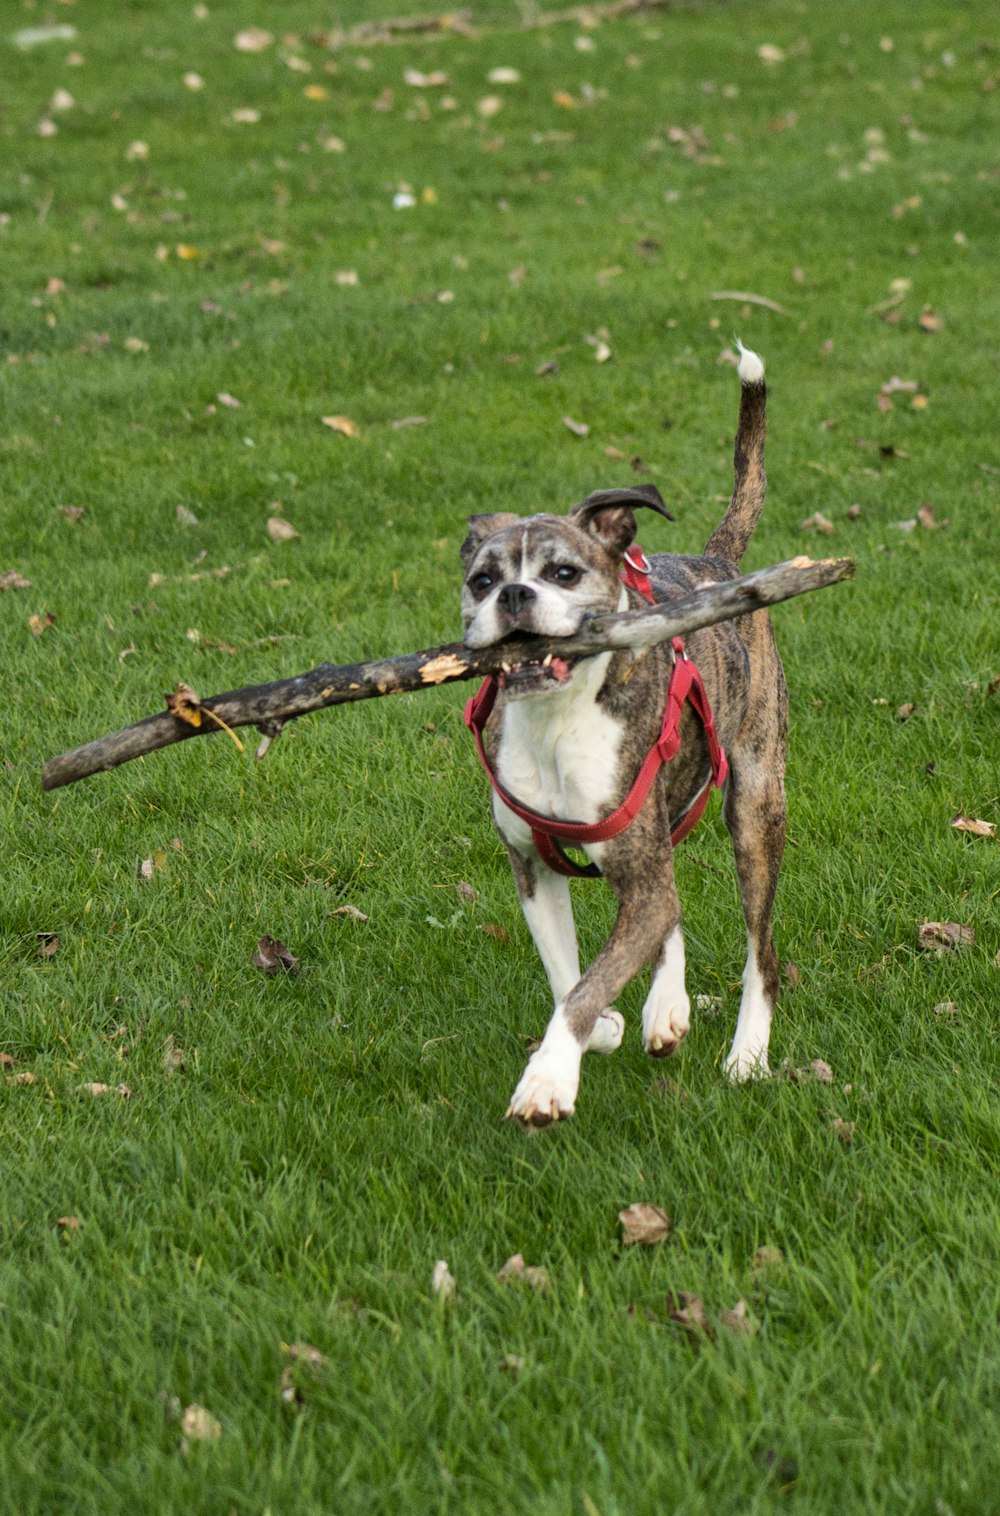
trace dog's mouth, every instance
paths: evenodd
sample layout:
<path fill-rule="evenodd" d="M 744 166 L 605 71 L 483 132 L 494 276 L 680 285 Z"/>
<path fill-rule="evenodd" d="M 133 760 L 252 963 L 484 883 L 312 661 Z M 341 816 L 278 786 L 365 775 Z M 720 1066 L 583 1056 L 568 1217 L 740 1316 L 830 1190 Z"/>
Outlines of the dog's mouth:
<path fill-rule="evenodd" d="M 564 686 L 571 680 L 577 660 L 550 654 L 544 660 L 520 660 L 513 656 L 503 664 L 497 676 L 497 684 L 510 696 L 528 695 Z"/>

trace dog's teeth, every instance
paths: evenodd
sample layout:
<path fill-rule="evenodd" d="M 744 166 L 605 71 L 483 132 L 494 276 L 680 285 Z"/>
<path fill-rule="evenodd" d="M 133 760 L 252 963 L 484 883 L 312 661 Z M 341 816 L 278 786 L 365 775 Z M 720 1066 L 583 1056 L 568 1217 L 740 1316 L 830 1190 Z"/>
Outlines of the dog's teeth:
<path fill-rule="evenodd" d="M 543 667 L 547 668 L 551 666 L 553 660 L 553 656 L 550 652 L 543 661 Z"/>
<path fill-rule="evenodd" d="M 506 673 L 512 673 L 512 667 L 510 663 L 506 662 L 502 662 L 501 665 L 502 670 Z"/>

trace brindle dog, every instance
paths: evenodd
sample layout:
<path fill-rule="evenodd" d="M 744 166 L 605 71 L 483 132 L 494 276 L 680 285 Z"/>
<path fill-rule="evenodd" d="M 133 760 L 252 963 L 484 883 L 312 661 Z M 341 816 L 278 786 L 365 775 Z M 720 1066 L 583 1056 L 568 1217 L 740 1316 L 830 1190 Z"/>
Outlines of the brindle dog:
<path fill-rule="evenodd" d="M 511 639 L 511 662 L 486 731 L 487 754 L 502 788 L 524 805 L 551 817 L 596 823 L 620 804 L 660 729 L 674 654 L 668 642 L 638 655 L 626 650 L 575 661 L 554 657 L 543 664 L 516 662 L 518 635 L 571 636 L 588 615 L 641 607 L 643 599 L 621 581 L 623 557 L 634 538 L 636 506 L 668 512 L 653 486 L 597 492 L 563 516 L 474 515 L 461 554 L 466 576 L 462 599 L 466 644 L 477 649 Z M 494 793 L 493 818 L 508 851 L 522 906 L 556 999 L 554 1014 L 513 1095 L 506 1115 L 528 1126 L 543 1126 L 573 1114 L 584 1051 L 612 1052 L 620 1044 L 625 1022 L 611 1002 L 649 962 L 655 966 L 642 1017 L 645 1049 L 656 1058 L 676 1051 L 690 1023 L 680 906 L 674 878 L 671 832 L 694 801 L 711 771 L 704 728 L 689 704 L 683 711 L 679 754 L 661 769 L 635 821 L 621 835 L 585 848 L 618 897 L 618 913 L 609 940 L 581 977 L 567 878 L 547 867 L 534 848 L 530 827 Z M 741 1005 L 726 1070 L 737 1081 L 766 1072 L 769 1034 L 780 979 L 770 923 L 785 838 L 786 685 L 766 610 L 690 632 L 685 645 L 702 675 L 730 767 L 722 813 L 732 838 L 748 941 Z M 675 600 L 700 585 L 734 578 L 764 503 L 765 382 L 760 357 L 740 346 L 741 394 L 732 499 L 702 556 L 654 555 L 650 574 L 655 601 Z"/>

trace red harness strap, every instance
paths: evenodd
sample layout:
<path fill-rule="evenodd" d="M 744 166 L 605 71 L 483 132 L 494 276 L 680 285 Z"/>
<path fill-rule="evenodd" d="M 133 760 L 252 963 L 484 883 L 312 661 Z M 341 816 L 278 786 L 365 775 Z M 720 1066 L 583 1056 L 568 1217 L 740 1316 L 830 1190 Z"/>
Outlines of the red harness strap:
<path fill-rule="evenodd" d="M 631 789 L 619 807 L 602 821 L 593 824 L 553 819 L 522 805 L 502 787 L 487 760 L 482 734 L 499 692 L 495 679 L 487 678 L 465 708 L 464 720 L 475 739 L 479 757 L 495 791 L 511 811 L 530 826 L 536 850 L 550 869 L 570 877 L 598 877 L 601 871 L 594 864 L 578 865 L 565 854 L 560 842 L 581 844 L 606 841 L 619 835 L 635 820 L 661 766 L 675 756 L 680 746 L 679 724 L 685 703 L 689 701 L 700 718 L 705 732 L 711 765 L 711 775 L 671 832 L 672 844 L 676 845 L 694 828 L 703 813 L 711 787 L 722 787 L 728 775 L 728 762 L 717 735 L 712 711 L 698 667 L 688 658 L 681 637 L 671 639 L 675 659 L 669 682 L 660 734 L 648 752 Z M 648 562 L 636 544 L 626 553 L 623 580 L 653 602 Z"/>

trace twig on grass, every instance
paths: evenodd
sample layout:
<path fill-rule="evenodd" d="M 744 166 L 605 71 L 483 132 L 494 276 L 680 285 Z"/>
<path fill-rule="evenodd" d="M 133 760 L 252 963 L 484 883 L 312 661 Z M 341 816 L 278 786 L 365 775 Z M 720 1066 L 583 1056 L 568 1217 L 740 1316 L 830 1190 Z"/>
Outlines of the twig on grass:
<path fill-rule="evenodd" d="M 272 740 L 283 722 L 320 708 L 496 674 L 512 654 L 509 641 L 476 651 L 458 642 L 411 654 L 348 665 L 323 664 L 297 677 L 231 691 L 200 701 L 201 711 L 229 727 L 256 725 Z M 518 658 L 540 661 L 549 654 L 584 658 L 608 650 L 630 648 L 637 652 L 704 626 L 733 618 L 849 578 L 854 570 L 853 559 L 813 560 L 802 556 L 729 581 L 707 585 L 677 600 L 638 611 L 592 617 L 571 637 L 519 639 Z M 43 769 L 43 789 L 51 790 L 191 737 L 213 734 L 214 728 L 203 725 L 195 727 L 168 711 L 48 760 Z M 261 757 L 269 744 L 263 742 L 257 752 Z"/>
<path fill-rule="evenodd" d="M 790 314 L 787 309 L 768 297 L 753 293 L 725 290 L 712 292 L 708 295 L 711 300 L 729 300 L 758 305 L 778 314 L 785 316 Z"/>

